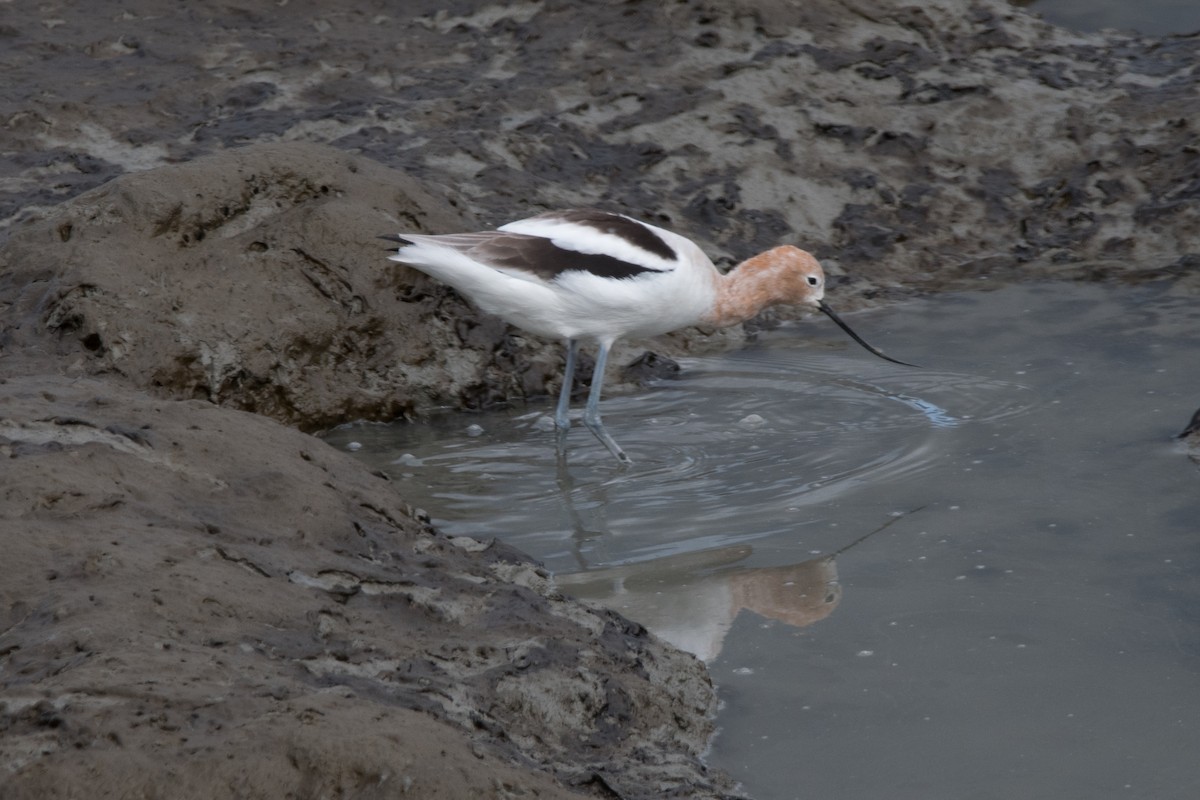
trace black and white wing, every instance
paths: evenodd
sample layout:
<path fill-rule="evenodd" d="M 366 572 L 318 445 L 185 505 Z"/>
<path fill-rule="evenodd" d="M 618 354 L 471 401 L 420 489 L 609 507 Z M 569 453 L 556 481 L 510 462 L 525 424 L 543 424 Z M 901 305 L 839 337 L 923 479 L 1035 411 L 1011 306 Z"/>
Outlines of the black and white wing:
<path fill-rule="evenodd" d="M 680 236 L 622 215 L 589 209 L 550 212 L 504 225 L 496 231 L 441 235 L 408 235 L 385 237 L 402 245 L 397 260 L 403 260 L 406 245 L 428 244 L 453 250 L 477 262 L 518 277 L 550 282 L 569 272 L 586 272 L 601 278 L 621 279 L 676 270 L 693 244 Z"/>

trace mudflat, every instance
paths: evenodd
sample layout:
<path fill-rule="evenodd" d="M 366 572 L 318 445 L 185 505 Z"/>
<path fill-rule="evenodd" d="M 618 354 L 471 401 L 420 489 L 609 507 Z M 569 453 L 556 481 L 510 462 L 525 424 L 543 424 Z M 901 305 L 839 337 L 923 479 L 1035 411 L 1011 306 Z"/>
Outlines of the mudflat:
<path fill-rule="evenodd" d="M 476 408 L 555 392 L 561 350 L 477 314 L 448 288 L 387 262 L 378 234 L 415 230 L 439 233 L 491 226 L 549 208 L 598 205 L 692 236 L 722 265 L 786 241 L 814 251 L 827 267 L 839 310 L 920 294 L 1039 277 L 1197 282 L 1200 176 L 1195 144 L 1198 39 L 1069 34 L 996 0 L 903 5 L 886 0 L 590 5 L 567 3 L 361 3 L 334 11 L 318 3 L 205 7 L 137 0 L 120 7 L 11 4 L 0 23 L 4 157 L 0 186 L 0 725 L 0 796 L 728 797 L 737 789 L 702 764 L 716 700 L 701 663 L 651 638 L 637 623 L 569 599 L 536 563 L 498 542 L 444 537 L 382 477 L 309 434 L 348 419 L 418 417 L 434 407 Z M 691 332 L 651 346 L 666 354 L 735 344 L 743 334 Z"/>

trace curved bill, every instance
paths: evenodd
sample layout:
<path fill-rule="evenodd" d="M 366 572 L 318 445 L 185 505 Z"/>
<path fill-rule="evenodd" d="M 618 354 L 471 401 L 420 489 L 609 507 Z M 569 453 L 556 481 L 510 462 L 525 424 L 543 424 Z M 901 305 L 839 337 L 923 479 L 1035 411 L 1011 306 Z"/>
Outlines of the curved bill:
<path fill-rule="evenodd" d="M 817 302 L 817 308 L 828 316 L 852 338 L 864 348 L 873 354 L 887 361 L 902 365 L 916 367 L 917 365 L 895 359 L 885 354 L 881 351 L 868 343 L 856 333 L 822 300 Z"/>

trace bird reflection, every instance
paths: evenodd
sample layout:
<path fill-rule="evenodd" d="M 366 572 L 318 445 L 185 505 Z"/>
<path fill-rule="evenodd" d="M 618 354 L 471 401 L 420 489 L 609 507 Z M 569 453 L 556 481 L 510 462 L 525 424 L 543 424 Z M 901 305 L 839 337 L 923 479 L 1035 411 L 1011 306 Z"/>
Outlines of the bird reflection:
<path fill-rule="evenodd" d="M 743 609 L 794 627 L 804 627 L 828 616 L 840 602 L 842 590 L 838 583 L 835 556 L 823 556 L 787 566 L 756 568 L 730 566 L 752 555 L 752 547 L 739 545 L 592 571 L 556 576 L 559 587 L 572 595 L 607 606 L 640 623 L 666 641 L 707 661 L 714 661 L 734 620 Z"/>
<path fill-rule="evenodd" d="M 808 626 L 830 615 L 843 597 L 836 564 L 837 557 L 900 519 L 898 515 L 880 527 L 834 552 L 789 565 L 766 567 L 738 566 L 754 552 L 750 545 L 737 545 L 594 570 L 556 576 L 558 586 L 571 595 L 609 607 L 640 623 L 667 642 L 708 662 L 715 660 L 735 619 L 743 610 L 798 628 Z"/>

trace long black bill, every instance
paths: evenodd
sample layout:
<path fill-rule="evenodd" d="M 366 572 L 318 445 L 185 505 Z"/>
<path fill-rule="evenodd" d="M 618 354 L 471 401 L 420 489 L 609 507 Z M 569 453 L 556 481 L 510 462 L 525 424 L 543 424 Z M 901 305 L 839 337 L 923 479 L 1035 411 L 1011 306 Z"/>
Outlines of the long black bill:
<path fill-rule="evenodd" d="M 895 359 L 885 354 L 881 351 L 868 343 L 863 339 L 854 331 L 822 300 L 817 302 L 817 307 L 829 317 L 853 339 L 864 348 L 873 354 L 887 361 L 898 364 L 908 366 L 917 367 L 917 365 Z"/>

